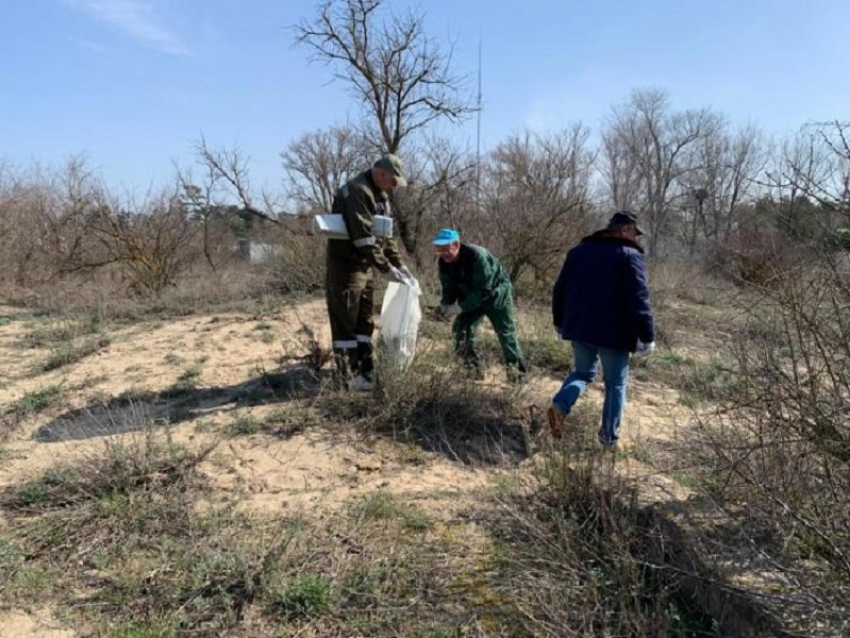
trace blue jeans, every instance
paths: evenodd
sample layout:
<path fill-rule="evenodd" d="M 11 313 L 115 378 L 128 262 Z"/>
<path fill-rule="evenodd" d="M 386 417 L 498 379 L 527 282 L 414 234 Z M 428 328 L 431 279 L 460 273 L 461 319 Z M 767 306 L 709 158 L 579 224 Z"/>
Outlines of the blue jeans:
<path fill-rule="evenodd" d="M 572 408 L 587 386 L 594 381 L 597 373 L 597 364 L 601 360 L 605 390 L 604 402 L 599 439 L 603 446 L 613 446 L 617 441 L 623 411 L 626 401 L 628 377 L 629 351 L 605 348 L 582 342 L 573 341 L 574 367 L 553 399 L 553 404 L 565 416 L 569 414 Z"/>

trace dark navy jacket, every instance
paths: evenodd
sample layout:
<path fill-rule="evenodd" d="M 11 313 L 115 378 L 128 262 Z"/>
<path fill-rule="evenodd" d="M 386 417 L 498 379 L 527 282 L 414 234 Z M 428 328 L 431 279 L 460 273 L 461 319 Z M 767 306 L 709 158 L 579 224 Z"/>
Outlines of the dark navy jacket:
<path fill-rule="evenodd" d="M 655 340 L 654 322 L 650 301 L 643 250 L 639 245 L 625 238 L 608 236 L 604 230 L 585 238 L 569 252 L 553 291 L 553 323 L 564 339 L 589 343 L 597 346 L 635 352 L 637 339 L 647 343 Z"/>

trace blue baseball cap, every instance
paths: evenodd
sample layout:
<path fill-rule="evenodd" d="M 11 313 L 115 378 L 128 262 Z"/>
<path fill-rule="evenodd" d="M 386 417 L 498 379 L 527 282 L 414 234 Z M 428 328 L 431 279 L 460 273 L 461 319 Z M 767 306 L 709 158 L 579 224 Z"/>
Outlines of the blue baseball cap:
<path fill-rule="evenodd" d="M 444 228 L 438 232 L 433 242 L 434 246 L 445 246 L 460 240 L 460 234 L 455 229 Z"/>

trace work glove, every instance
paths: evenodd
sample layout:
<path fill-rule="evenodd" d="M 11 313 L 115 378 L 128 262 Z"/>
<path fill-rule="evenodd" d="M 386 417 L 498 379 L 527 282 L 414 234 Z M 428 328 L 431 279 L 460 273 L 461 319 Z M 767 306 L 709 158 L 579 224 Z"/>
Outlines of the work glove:
<path fill-rule="evenodd" d="M 639 340 L 638 339 L 635 351 L 635 356 L 640 357 L 648 356 L 654 351 L 655 347 L 655 342 L 653 341 L 646 343 Z"/>
<path fill-rule="evenodd" d="M 458 304 L 443 304 L 440 309 L 443 316 L 445 317 L 449 317 L 461 314 L 461 310 Z"/>
<path fill-rule="evenodd" d="M 390 282 L 401 283 L 405 283 L 407 278 L 400 269 L 391 266 L 389 270 L 386 274 Z"/>

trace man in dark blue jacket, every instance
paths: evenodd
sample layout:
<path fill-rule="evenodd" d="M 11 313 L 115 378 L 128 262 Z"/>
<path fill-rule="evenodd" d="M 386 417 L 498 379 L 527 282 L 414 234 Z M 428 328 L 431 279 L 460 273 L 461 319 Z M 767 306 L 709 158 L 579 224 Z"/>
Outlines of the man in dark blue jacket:
<path fill-rule="evenodd" d="M 644 250 L 637 242 L 637 237 L 643 234 L 633 213 L 625 211 L 614 213 L 606 228 L 586 237 L 569 252 L 553 291 L 553 321 L 560 338 L 572 341 L 574 368 L 553 399 L 547 414 L 552 436 L 559 439 L 563 433 L 564 420 L 584 390 L 596 377 L 598 362 L 602 364 L 605 394 L 599 440 L 606 449 L 616 450 L 622 414 L 626 399 L 630 352 L 637 355 L 650 354 L 654 348 L 655 333 L 644 259 Z"/>

